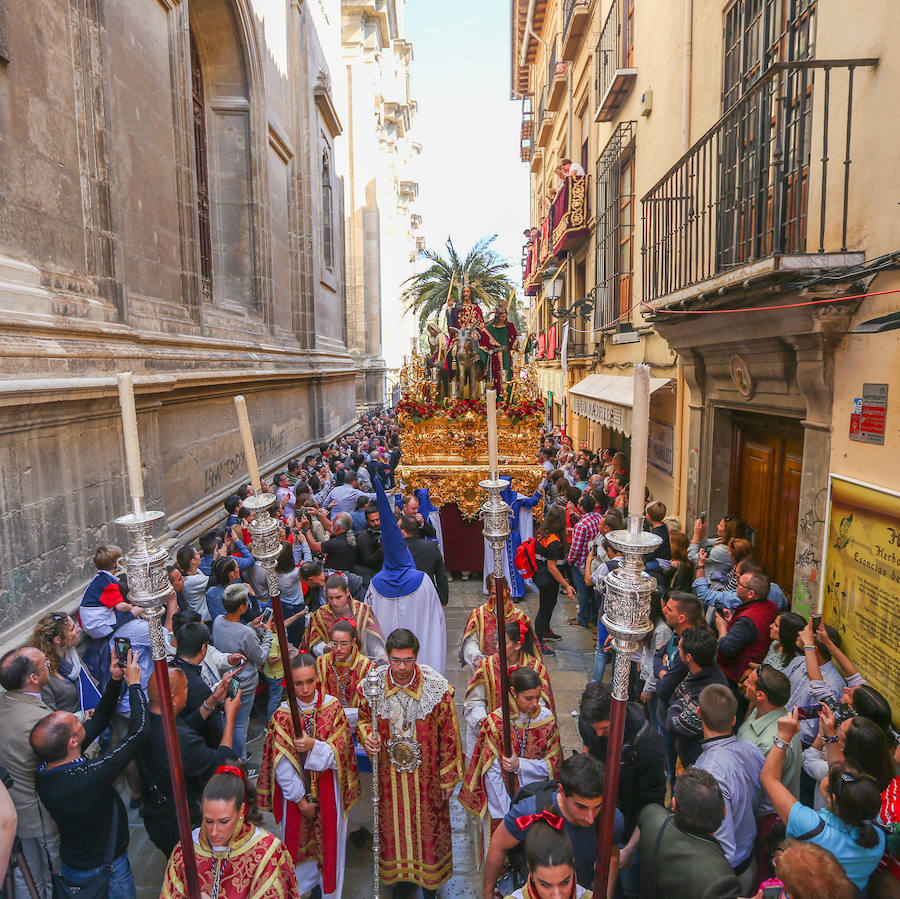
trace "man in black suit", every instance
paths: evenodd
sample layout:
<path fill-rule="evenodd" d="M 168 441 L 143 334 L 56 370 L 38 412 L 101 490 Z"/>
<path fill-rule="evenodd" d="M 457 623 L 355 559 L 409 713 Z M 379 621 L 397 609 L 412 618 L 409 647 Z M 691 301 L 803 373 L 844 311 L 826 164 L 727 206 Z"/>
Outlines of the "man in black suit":
<path fill-rule="evenodd" d="M 449 584 L 443 559 L 439 547 L 434 543 L 421 537 L 418 521 L 413 516 L 404 514 L 400 519 L 399 526 L 417 569 L 427 574 L 432 580 L 436 588 L 442 605 L 446 606 L 449 600 Z"/>

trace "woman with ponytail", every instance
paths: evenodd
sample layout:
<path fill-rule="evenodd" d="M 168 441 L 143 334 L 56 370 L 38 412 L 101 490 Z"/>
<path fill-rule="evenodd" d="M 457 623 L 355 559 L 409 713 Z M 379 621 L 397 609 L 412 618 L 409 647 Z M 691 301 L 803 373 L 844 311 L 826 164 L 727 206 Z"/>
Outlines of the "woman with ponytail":
<path fill-rule="evenodd" d="M 540 677 L 532 667 L 518 667 L 510 676 L 511 755 L 505 756 L 503 750 L 502 710 L 496 709 L 483 720 L 467 770 L 459 798 L 461 805 L 479 819 L 490 813 L 492 834 L 509 809 L 511 800 L 504 780 L 511 774 L 515 790 L 529 784 L 557 778 L 562 757 L 558 726 L 555 716 L 541 701 L 543 684 Z"/>
<path fill-rule="evenodd" d="M 500 671 L 499 654 L 495 652 L 479 662 L 466 690 L 464 705 L 464 715 L 466 722 L 466 751 L 471 753 L 483 719 L 500 706 Z M 506 622 L 506 644 L 507 664 L 510 674 L 519 667 L 528 667 L 535 670 L 542 683 L 541 701 L 551 712 L 556 713 L 549 675 L 537 651 L 534 632 L 528 619 L 523 617 Z"/>
<path fill-rule="evenodd" d="M 219 767 L 204 789 L 201 806 L 202 812 L 201 826 L 192 833 L 201 893 L 210 899 L 299 899 L 293 862 L 280 840 L 258 825 L 261 819 L 254 785 L 248 780 L 245 767 L 236 763 Z M 160 899 L 180 899 L 187 896 L 182 848 L 179 842 L 170 858 Z"/>

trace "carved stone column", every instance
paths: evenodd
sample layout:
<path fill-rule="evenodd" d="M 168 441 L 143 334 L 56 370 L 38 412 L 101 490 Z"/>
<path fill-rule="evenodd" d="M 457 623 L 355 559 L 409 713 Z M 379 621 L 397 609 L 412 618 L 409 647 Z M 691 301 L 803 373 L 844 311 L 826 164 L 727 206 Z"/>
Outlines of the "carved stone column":
<path fill-rule="evenodd" d="M 839 308 L 832 306 L 811 312 L 813 328 L 811 333 L 786 337 L 786 342 L 794 349 L 797 385 L 806 402 L 807 411 L 802 423 L 804 430 L 804 442 L 793 588 L 793 609 L 801 614 L 808 614 L 810 609 L 817 609 L 821 573 L 820 569 L 825 525 L 832 430 L 834 354 L 849 326 L 856 305 Z"/>

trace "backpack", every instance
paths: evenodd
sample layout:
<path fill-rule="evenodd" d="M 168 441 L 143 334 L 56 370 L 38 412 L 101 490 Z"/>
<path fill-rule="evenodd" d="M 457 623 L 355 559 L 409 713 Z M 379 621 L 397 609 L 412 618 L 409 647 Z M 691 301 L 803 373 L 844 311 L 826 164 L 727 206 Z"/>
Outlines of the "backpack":
<path fill-rule="evenodd" d="M 535 553 L 535 538 L 531 537 L 526 540 L 517 547 L 514 556 L 514 564 L 517 571 L 522 578 L 527 580 L 534 577 L 537 572 L 537 563 Z"/>
<path fill-rule="evenodd" d="M 538 565 L 536 557 L 536 538 L 531 537 L 521 543 L 514 553 L 514 564 L 520 576 L 525 580 L 533 578 L 537 573 L 538 569 Z M 547 538 L 548 543 L 560 540 L 556 535 L 552 534 Z M 546 547 L 547 543 L 541 545 Z"/>

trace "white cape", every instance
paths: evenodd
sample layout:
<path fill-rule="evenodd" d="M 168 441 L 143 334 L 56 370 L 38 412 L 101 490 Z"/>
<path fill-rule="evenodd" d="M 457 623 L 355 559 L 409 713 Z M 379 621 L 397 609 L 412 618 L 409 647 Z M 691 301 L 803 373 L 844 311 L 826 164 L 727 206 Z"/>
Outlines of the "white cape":
<path fill-rule="evenodd" d="M 446 627 L 444 611 L 433 583 L 429 577 L 423 575 L 421 584 L 413 593 L 396 598 L 383 597 L 370 585 L 365 602 L 371 606 L 385 638 L 396 628 L 406 628 L 414 634 L 420 643 L 418 663 L 428 665 L 441 674 L 445 675 L 446 663 Z"/>

